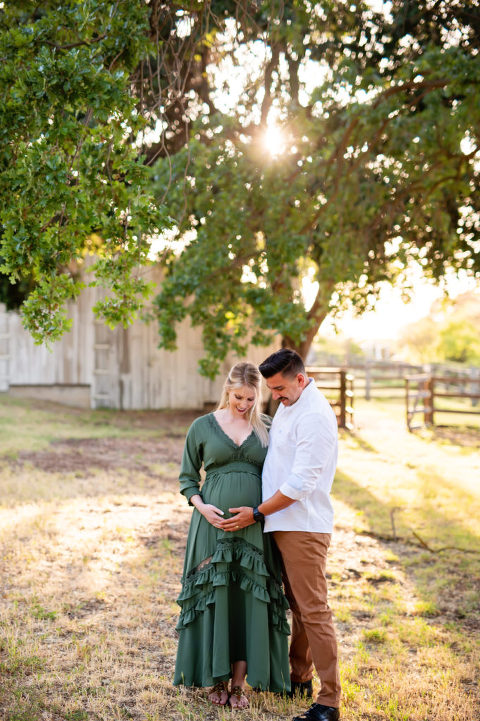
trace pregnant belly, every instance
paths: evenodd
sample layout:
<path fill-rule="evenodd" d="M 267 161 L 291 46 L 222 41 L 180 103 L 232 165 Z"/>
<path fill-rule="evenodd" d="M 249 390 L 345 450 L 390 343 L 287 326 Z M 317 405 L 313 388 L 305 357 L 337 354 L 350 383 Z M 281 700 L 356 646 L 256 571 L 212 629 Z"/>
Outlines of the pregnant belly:
<path fill-rule="evenodd" d="M 202 496 L 205 503 L 210 503 L 221 509 L 224 513 L 226 518 L 231 516 L 228 509 L 232 507 L 247 506 L 253 507 L 257 505 L 261 502 L 261 478 L 255 474 L 236 472 L 231 473 L 217 474 L 207 478 L 202 489 Z"/>

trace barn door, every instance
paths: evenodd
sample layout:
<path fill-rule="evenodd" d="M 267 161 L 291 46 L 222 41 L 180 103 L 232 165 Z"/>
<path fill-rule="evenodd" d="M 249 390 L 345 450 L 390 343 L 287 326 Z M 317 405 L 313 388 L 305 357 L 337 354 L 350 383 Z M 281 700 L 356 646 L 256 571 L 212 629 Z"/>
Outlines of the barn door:
<path fill-rule="evenodd" d="M 109 329 L 102 320 L 94 319 L 94 357 L 91 402 L 92 408 L 120 408 L 121 404 L 117 354 L 116 331 Z"/>

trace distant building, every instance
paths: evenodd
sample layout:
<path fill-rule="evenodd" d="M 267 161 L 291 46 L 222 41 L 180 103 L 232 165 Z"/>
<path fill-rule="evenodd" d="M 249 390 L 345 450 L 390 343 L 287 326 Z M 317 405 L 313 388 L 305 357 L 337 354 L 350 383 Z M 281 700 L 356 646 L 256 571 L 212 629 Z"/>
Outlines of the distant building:
<path fill-rule="evenodd" d="M 385 361 L 390 360 L 394 354 L 393 345 L 394 347 L 394 342 L 390 339 L 370 339 L 363 341 L 358 341 L 358 345 L 363 349 L 366 360 Z"/>

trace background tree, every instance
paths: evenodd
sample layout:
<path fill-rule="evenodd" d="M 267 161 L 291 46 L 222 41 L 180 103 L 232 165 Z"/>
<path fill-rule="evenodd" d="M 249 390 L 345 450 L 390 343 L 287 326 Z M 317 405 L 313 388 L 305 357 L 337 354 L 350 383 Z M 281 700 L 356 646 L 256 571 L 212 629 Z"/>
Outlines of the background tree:
<path fill-rule="evenodd" d="M 434 303 L 428 316 L 408 326 L 399 342 L 399 348 L 407 353 L 413 360 L 425 363 L 432 362 L 447 362 L 474 365 L 480 364 L 480 337 L 478 330 L 480 323 L 480 296 L 476 293 L 463 293 L 453 300 L 438 301 Z"/>
<path fill-rule="evenodd" d="M 398 340 L 397 346 L 400 351 L 401 356 L 406 358 L 410 361 L 417 363 L 432 363 L 438 360 L 436 349 L 439 329 L 438 324 L 434 319 L 431 314 L 407 326 Z"/>
<path fill-rule="evenodd" d="M 463 320 L 451 320 L 440 330 L 438 348 L 438 352 L 439 356 L 446 360 L 471 365 L 480 363 L 480 340 L 477 326 L 465 319 Z"/>

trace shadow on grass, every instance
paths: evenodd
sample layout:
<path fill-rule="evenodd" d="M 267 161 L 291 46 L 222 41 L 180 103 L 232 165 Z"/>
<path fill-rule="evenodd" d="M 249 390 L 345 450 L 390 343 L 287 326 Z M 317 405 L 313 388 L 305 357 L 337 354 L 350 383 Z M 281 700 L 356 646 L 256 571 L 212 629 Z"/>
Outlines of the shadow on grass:
<path fill-rule="evenodd" d="M 423 546 L 413 533 L 415 529 L 397 521 L 396 531 L 399 540 L 394 540 L 391 518 L 393 504 L 380 501 L 374 494 L 339 469 L 336 474 L 333 490 L 333 496 L 361 513 L 365 528 L 353 529 L 359 533 L 365 532 L 377 537 L 380 545 L 391 550 L 397 555 L 405 573 L 415 586 L 416 595 L 428 604 L 429 616 L 442 615 L 445 621 L 453 621 L 472 630 L 480 628 L 480 610 L 478 600 L 480 588 L 480 537 L 466 528 L 461 522 L 435 507 L 435 497 L 424 497 L 422 507 L 415 508 L 416 518 L 429 529 L 428 544 L 432 551 Z M 439 530 L 439 539 L 432 541 L 431 529 Z M 459 546 L 440 552 L 434 550 L 446 546 Z M 442 483 L 447 487 L 453 485 L 439 478 L 437 483 Z"/>
<path fill-rule="evenodd" d="M 372 453 L 377 454 L 379 453 L 378 449 L 371 444 L 363 438 L 354 430 L 350 431 L 341 431 L 345 439 L 348 433 L 348 440 L 353 443 L 361 450 Z"/>
<path fill-rule="evenodd" d="M 461 426 L 457 427 L 444 425 L 446 426 L 436 426 L 431 429 L 432 439 L 443 443 L 473 449 L 471 450 L 480 448 L 480 428 L 477 426 Z"/>

